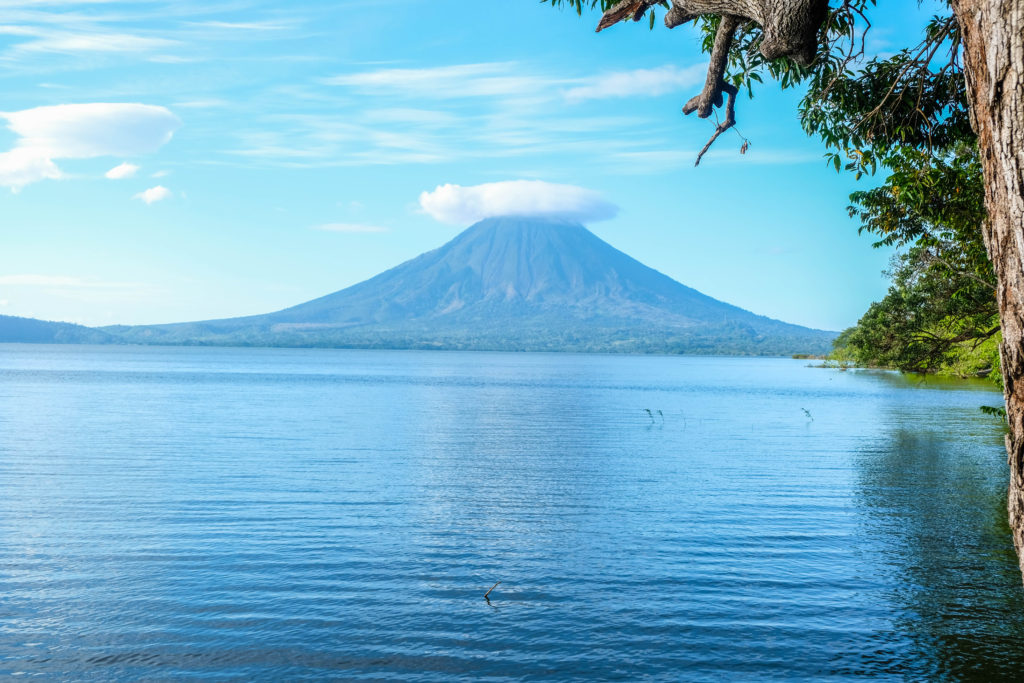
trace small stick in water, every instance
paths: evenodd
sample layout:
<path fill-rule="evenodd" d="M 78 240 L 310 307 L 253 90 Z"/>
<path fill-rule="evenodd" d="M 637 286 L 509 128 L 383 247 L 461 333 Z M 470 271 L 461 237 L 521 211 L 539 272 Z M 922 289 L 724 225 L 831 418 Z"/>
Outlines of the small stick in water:
<path fill-rule="evenodd" d="M 492 591 L 502 582 L 498 581 L 484 594 L 485 600 L 489 600 L 489 596 Z"/>

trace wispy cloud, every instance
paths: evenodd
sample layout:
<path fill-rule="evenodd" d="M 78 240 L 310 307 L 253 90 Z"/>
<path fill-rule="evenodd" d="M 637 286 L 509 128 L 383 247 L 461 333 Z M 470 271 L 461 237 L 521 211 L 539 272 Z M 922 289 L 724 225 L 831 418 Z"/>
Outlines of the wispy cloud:
<path fill-rule="evenodd" d="M 670 64 L 655 68 L 604 72 L 583 77 L 553 76 L 531 72 L 528 66 L 515 62 L 490 62 L 420 68 L 387 68 L 339 75 L 324 79 L 325 84 L 350 88 L 369 93 L 421 99 L 446 99 L 510 97 L 527 96 L 531 98 L 553 99 L 559 96 L 570 101 L 619 97 L 656 96 L 697 85 L 705 78 L 706 64 L 697 64 L 685 67 Z"/>
<path fill-rule="evenodd" d="M 124 162 L 106 172 L 105 177 L 109 179 L 116 180 L 131 178 L 137 173 L 140 167 L 136 165 Z"/>
<path fill-rule="evenodd" d="M 120 1 L 118 0 L 0 0 L 0 8 L 7 9 L 49 7 L 72 7 L 82 5 L 93 5 L 108 4 Z"/>
<path fill-rule="evenodd" d="M 298 22 L 294 21 L 256 21 L 240 22 L 220 21 L 208 20 L 210 21 L 192 22 L 188 22 L 192 25 L 207 28 L 223 29 L 237 31 L 279 31 L 294 28 Z"/>
<path fill-rule="evenodd" d="M 390 68 L 335 76 L 324 80 L 325 85 L 344 86 L 381 94 L 396 93 L 410 97 L 433 99 L 443 99 L 523 95 L 536 92 L 539 78 L 535 76 L 519 75 L 517 65 L 512 62 L 494 62 L 411 69 L 407 68 Z"/>
<path fill-rule="evenodd" d="M 112 0 L 44 0 L 34 1 L 0 0 L 0 9 L 5 9 L 0 26 L 0 36 L 7 36 L 0 59 L 13 70 L 62 69 L 79 70 L 82 64 L 66 59 L 84 57 L 91 61 L 106 58 L 107 63 L 114 63 L 128 55 L 136 55 L 150 62 L 169 64 L 193 63 L 211 58 L 224 43 L 264 42 L 278 38 L 301 26 L 306 20 L 293 12 L 286 16 L 272 9 L 273 19 L 252 18 L 251 2 L 223 3 L 167 2 L 152 0 L 130 3 Z M 236 11 L 241 17 L 244 9 L 244 20 L 209 19 L 209 15 Z M 109 5 L 108 9 L 89 6 Z M 160 23 L 153 23 L 158 14 Z"/>
<path fill-rule="evenodd" d="M 137 286 L 137 283 L 115 282 L 108 282 L 69 276 L 33 274 L 12 274 L 0 276 L 0 286 L 44 287 L 49 288 L 81 288 L 96 289 L 125 288 Z"/>
<path fill-rule="evenodd" d="M 302 102 L 302 107 L 315 113 L 263 116 L 238 132 L 239 145 L 225 152 L 262 163 L 287 167 L 310 167 L 448 163 L 473 159 L 530 155 L 607 154 L 636 149 L 657 132 L 641 114 L 623 116 L 578 109 L 570 116 L 550 115 L 570 104 L 617 97 L 654 96 L 688 87 L 703 78 L 703 67 L 666 66 L 647 70 L 600 72 L 585 76 L 560 74 L 548 67 L 512 62 L 485 62 L 419 68 L 379 67 L 337 75 L 320 81 L 331 86 L 325 90 L 295 85 L 287 92 L 288 102 Z"/>
<path fill-rule="evenodd" d="M 208 98 L 204 99 L 188 100 L 173 103 L 176 108 L 204 109 L 209 109 L 223 107 L 230 104 L 227 100 L 220 98 Z"/>
<path fill-rule="evenodd" d="M 78 53 L 135 53 L 168 49 L 180 45 L 179 41 L 164 38 L 124 32 L 107 32 L 95 30 L 71 31 L 44 26 L 7 25 L 0 27 L 0 34 L 21 38 L 15 41 L 12 49 L 19 53 L 43 52 L 73 54 Z"/>
<path fill-rule="evenodd" d="M 657 96 L 694 87 L 705 79 L 706 65 L 699 64 L 684 68 L 673 65 L 667 65 L 657 68 L 610 72 L 587 78 L 583 84 L 567 89 L 564 94 L 566 99 L 571 102 L 579 102 L 584 100 L 643 96 Z"/>
<path fill-rule="evenodd" d="M 147 61 L 159 64 L 190 64 L 202 61 L 202 59 L 198 57 L 189 57 L 171 54 L 158 54 L 147 58 Z"/>
<path fill-rule="evenodd" d="M 363 224 L 343 223 L 328 223 L 315 226 L 312 229 L 320 231 L 342 233 L 381 233 L 390 232 L 389 228 L 381 226 Z"/>

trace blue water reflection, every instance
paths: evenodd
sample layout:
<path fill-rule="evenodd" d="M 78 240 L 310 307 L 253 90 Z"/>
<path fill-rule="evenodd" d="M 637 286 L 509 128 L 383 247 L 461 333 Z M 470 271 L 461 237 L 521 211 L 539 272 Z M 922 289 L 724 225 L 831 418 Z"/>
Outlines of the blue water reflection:
<path fill-rule="evenodd" d="M 976 409 L 999 399 L 982 384 L 909 380 L 893 374 L 809 369 L 805 360 L 306 350 L 0 346 L 0 675 L 107 680 L 199 679 L 228 680 L 519 678 L 550 679 L 826 680 L 860 676 L 945 680 L 1012 678 L 1024 669 L 1024 593 L 1003 518 L 1005 465 L 1000 426 Z M 500 578 L 489 605 L 482 593 Z"/>

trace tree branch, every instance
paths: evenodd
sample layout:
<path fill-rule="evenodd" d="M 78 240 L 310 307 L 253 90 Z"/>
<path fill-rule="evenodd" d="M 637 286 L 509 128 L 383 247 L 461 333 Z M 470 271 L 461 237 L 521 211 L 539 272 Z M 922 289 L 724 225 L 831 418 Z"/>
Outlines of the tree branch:
<path fill-rule="evenodd" d="M 722 133 L 735 125 L 735 99 L 738 89 L 724 80 L 736 29 L 743 22 L 752 21 L 761 26 L 762 36 L 758 46 L 765 59 L 789 57 L 801 64 L 810 64 L 818 51 L 817 34 L 828 13 L 828 0 L 670 0 L 669 4 L 661 0 L 621 0 L 604 13 L 597 27 L 598 32 L 629 18 L 638 20 L 655 4 L 670 5 L 664 23 L 669 29 L 702 15 L 718 15 L 720 19 L 711 53 L 706 83 L 701 93 L 687 102 L 683 109 L 684 115 L 697 111 L 699 118 L 708 118 L 715 107 L 723 106 L 723 92 L 729 96 L 725 106 L 725 119 L 717 125 L 714 134 L 698 155 L 695 166 L 714 142 Z"/>
<path fill-rule="evenodd" d="M 722 83 L 719 90 L 724 90 L 728 96 L 725 107 L 726 118 L 717 125 L 714 133 L 699 153 L 696 158 L 694 166 L 699 166 L 703 156 L 722 133 L 735 125 L 735 102 L 738 91 L 738 89 L 730 84 Z M 746 151 L 746 144 L 744 144 L 741 153 Z"/>
<path fill-rule="evenodd" d="M 721 17 L 711 54 L 709 67 L 705 84 L 702 92 L 688 101 L 682 110 L 684 115 L 688 115 L 696 111 L 699 118 L 708 118 L 715 107 L 723 106 L 723 91 L 729 96 L 725 104 L 725 119 L 717 125 L 715 132 L 697 156 L 694 166 L 698 166 L 703 156 L 722 133 L 735 125 L 735 102 L 738 89 L 724 80 L 725 71 L 728 63 L 729 52 L 736 29 L 742 21 L 736 16 L 727 15 Z"/>
<path fill-rule="evenodd" d="M 626 19 L 632 18 L 638 21 L 648 9 L 652 6 L 660 3 L 660 0 L 623 0 L 604 12 L 595 32 L 599 32 Z"/>

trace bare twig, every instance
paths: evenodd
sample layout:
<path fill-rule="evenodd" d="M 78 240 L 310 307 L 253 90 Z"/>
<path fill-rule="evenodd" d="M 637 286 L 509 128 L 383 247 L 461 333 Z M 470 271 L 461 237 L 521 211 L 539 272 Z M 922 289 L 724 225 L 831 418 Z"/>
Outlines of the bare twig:
<path fill-rule="evenodd" d="M 485 600 L 489 600 L 489 596 L 492 591 L 502 582 L 498 581 L 486 592 L 484 596 Z"/>
<path fill-rule="evenodd" d="M 725 106 L 725 119 L 717 125 L 715 131 L 696 159 L 695 166 L 699 164 L 703 156 L 719 136 L 735 124 L 735 103 L 738 88 L 724 81 L 725 72 L 728 62 L 729 52 L 736 29 L 741 23 L 739 18 L 731 15 L 723 15 L 720 20 L 710 58 L 710 62 L 705 84 L 702 92 L 688 101 L 682 110 L 684 115 L 696 112 L 699 118 L 708 118 L 716 107 L 723 106 L 723 92 L 727 95 Z"/>
<path fill-rule="evenodd" d="M 849 128 L 851 133 L 860 129 L 863 124 L 879 114 L 897 89 L 903 82 L 903 78 L 913 69 L 917 69 L 922 80 L 927 72 L 927 68 L 944 41 L 951 33 L 955 25 L 955 19 L 951 17 L 944 22 L 941 30 L 935 36 L 930 36 L 923 41 L 914 49 L 918 50 L 911 59 L 895 76 L 889 89 L 874 108 L 863 116 Z M 920 105 L 923 86 L 918 91 L 917 105 Z"/>
<path fill-rule="evenodd" d="M 738 89 L 730 84 L 722 83 L 719 90 L 727 92 L 727 98 L 725 106 L 725 111 L 726 115 L 725 119 L 716 125 L 715 131 L 711 137 L 696 157 L 694 166 L 699 166 L 703 156 L 722 133 L 733 127 L 736 123 L 735 116 L 735 102 Z M 744 153 L 746 149 L 746 143 L 743 148 Z"/>

